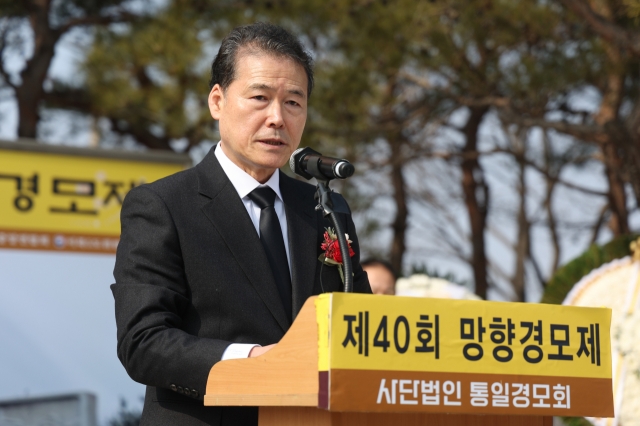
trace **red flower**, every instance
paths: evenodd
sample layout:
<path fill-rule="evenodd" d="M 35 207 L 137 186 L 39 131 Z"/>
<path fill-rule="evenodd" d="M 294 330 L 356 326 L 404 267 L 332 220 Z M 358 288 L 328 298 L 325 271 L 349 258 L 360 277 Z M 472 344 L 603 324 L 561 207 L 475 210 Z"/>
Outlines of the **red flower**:
<path fill-rule="evenodd" d="M 325 251 L 325 257 L 334 261 L 341 264 L 343 260 L 342 255 L 340 249 L 339 243 L 335 234 L 331 235 L 326 231 L 324 234 L 324 241 L 321 245 L 321 249 Z M 355 253 L 351 247 L 351 241 L 349 241 L 347 236 L 348 245 L 349 249 L 349 256 L 353 257 Z"/>

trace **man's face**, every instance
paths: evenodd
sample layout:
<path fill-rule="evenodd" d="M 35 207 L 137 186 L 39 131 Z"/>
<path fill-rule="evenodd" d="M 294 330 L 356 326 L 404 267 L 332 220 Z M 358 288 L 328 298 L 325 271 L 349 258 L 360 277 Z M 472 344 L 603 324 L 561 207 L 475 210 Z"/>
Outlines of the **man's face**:
<path fill-rule="evenodd" d="M 373 294 L 391 295 L 395 295 L 395 278 L 391 272 L 384 266 L 377 264 L 373 264 L 362 267 L 367 273 L 369 281 Z"/>
<path fill-rule="evenodd" d="M 212 117 L 218 120 L 223 151 L 235 164 L 260 182 L 265 183 L 275 170 L 283 166 L 299 145 L 305 124 L 307 113 L 307 77 L 303 67 L 291 60 L 263 53 L 249 53 L 241 49 L 236 59 L 236 72 L 234 80 L 224 92 L 220 85 L 215 85 L 209 95 L 209 106 Z"/>

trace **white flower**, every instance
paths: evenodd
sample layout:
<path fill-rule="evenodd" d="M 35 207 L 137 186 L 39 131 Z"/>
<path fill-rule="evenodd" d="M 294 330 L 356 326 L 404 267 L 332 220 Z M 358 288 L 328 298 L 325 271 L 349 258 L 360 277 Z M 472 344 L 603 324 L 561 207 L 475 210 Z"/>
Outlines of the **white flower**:
<path fill-rule="evenodd" d="M 423 274 L 415 274 L 407 278 L 399 278 L 396 284 L 396 295 L 401 296 L 423 297 L 453 299 L 459 299 L 476 300 L 481 299 L 464 287 L 440 278 L 433 278 Z"/>

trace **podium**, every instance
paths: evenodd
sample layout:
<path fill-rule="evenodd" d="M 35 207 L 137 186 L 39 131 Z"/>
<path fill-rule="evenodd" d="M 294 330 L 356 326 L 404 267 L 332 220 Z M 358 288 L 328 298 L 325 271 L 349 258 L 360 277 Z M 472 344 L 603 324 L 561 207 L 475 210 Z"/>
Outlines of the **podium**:
<path fill-rule="evenodd" d="M 213 366 L 209 374 L 204 401 L 205 406 L 259 406 L 259 426 L 270 426 L 307 425 L 311 426 L 348 425 L 457 426 L 552 426 L 552 416 L 561 414 L 542 410 L 542 415 L 516 414 L 493 408 L 490 403 L 481 413 L 459 413 L 465 407 L 455 407 L 459 412 L 452 411 L 446 406 L 426 407 L 417 402 L 413 405 L 384 405 L 383 386 L 374 390 L 373 399 L 369 407 L 355 402 L 354 408 L 342 406 L 335 409 L 331 405 L 332 380 L 337 381 L 340 376 L 321 366 L 327 362 L 322 345 L 322 335 L 327 334 L 327 324 L 323 327 L 320 320 L 325 314 L 319 311 L 317 296 L 308 299 L 289 330 L 275 347 L 260 357 L 221 361 Z M 354 394 L 336 392 L 341 400 L 359 399 L 358 384 L 351 380 L 348 385 L 355 390 Z M 374 297 L 379 299 L 366 299 L 380 303 L 384 296 L 368 296 L 356 295 L 353 297 Z M 397 389 L 393 387 L 393 399 L 395 403 Z M 573 410 L 563 415 L 577 415 Z M 607 400 L 607 395 L 598 395 L 602 399 Z M 407 328 L 407 346 L 409 341 L 409 332 Z M 362 380 L 362 386 L 366 386 L 367 380 Z M 373 333 L 368 339 L 374 341 Z M 611 397 L 610 412 L 613 413 Z M 339 295 L 347 298 L 353 295 Z M 469 303 L 488 303 L 484 302 L 464 302 Z"/>

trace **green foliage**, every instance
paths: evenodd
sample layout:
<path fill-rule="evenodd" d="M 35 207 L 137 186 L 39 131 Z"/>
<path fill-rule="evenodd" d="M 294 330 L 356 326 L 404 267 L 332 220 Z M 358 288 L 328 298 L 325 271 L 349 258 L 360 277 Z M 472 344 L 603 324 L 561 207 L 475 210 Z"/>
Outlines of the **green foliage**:
<path fill-rule="evenodd" d="M 93 115 L 108 117 L 119 132 L 132 134 L 149 147 L 168 149 L 170 140 L 186 137 L 191 147 L 211 135 L 212 123 L 206 102 L 208 69 L 202 59 L 205 55 L 202 24 L 194 10 L 184 6 L 181 2 L 173 2 L 165 9 L 160 11 L 152 18 L 139 21 L 125 28 L 105 28 L 97 32 L 94 44 L 85 61 L 86 87 L 91 97 Z"/>
<path fill-rule="evenodd" d="M 565 426 L 592 426 L 592 423 L 585 419 L 580 417 L 562 417 Z"/>
<path fill-rule="evenodd" d="M 640 17 L 640 0 L 622 0 L 623 5 L 627 8 L 626 13 L 628 17 L 633 19 L 636 26 Z"/>
<path fill-rule="evenodd" d="M 548 283 L 541 301 L 542 303 L 561 304 L 573 286 L 585 276 L 593 270 L 608 262 L 630 255 L 630 244 L 639 237 L 636 235 L 625 235 L 615 239 L 608 243 L 602 246 L 593 245 L 583 254 L 568 263 L 558 270 Z"/>

